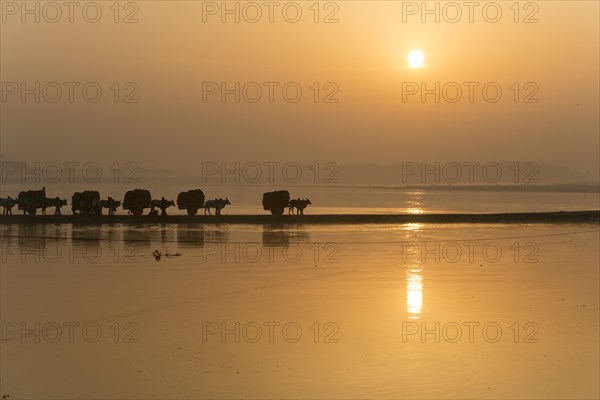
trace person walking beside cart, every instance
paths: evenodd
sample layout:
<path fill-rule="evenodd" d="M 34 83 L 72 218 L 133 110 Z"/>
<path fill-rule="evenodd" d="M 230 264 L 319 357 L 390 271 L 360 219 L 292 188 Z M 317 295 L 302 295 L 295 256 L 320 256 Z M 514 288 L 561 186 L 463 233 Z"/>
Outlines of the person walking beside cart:
<path fill-rule="evenodd" d="M 12 208 L 14 205 L 14 201 L 11 196 L 8 196 L 5 209 L 4 210 L 3 214 L 6 215 L 13 215 L 12 212 Z"/>
<path fill-rule="evenodd" d="M 61 216 L 61 201 L 59 197 L 56 197 L 55 200 L 55 211 L 54 215 L 57 216 Z"/>
<path fill-rule="evenodd" d="M 112 197 L 108 197 L 108 202 L 109 216 L 113 216 L 114 214 L 114 199 Z"/>
<path fill-rule="evenodd" d="M 165 216 L 167 215 L 166 212 L 167 202 L 165 198 L 163 196 L 161 199 L 161 206 L 160 204 L 161 212 L 161 216 Z"/>

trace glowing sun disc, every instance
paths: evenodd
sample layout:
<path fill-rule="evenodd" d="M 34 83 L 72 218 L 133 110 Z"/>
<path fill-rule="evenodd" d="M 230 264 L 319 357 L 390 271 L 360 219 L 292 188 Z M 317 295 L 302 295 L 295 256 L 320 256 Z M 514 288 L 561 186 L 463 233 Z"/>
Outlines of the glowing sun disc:
<path fill-rule="evenodd" d="M 421 51 L 417 50 L 412 50 L 408 55 L 408 61 L 409 63 L 412 68 L 419 68 L 423 65 L 425 58 L 424 54 Z"/>

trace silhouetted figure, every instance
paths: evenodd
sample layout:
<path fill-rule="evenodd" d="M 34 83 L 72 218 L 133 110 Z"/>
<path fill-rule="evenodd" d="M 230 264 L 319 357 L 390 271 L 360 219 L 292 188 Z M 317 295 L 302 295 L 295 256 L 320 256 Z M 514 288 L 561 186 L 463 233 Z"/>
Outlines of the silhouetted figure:
<path fill-rule="evenodd" d="M 61 201 L 59 197 L 56 197 L 55 200 L 55 211 L 54 215 L 60 216 L 61 214 L 61 205 L 62 207 Z"/>
<path fill-rule="evenodd" d="M 108 204 L 109 216 L 113 216 L 115 212 L 115 203 L 114 199 L 111 198 L 113 197 L 108 197 Z"/>
<path fill-rule="evenodd" d="M 161 207 L 160 205 L 161 211 L 161 216 L 165 216 L 167 215 L 166 210 L 167 206 L 167 202 L 165 198 L 163 196 L 161 199 Z"/>
<path fill-rule="evenodd" d="M 175 202 L 173 200 L 169 201 L 163 197 L 159 200 L 155 199 L 150 202 L 151 211 L 148 215 L 157 215 L 159 211 L 155 210 L 157 208 L 161 210 L 161 214 L 162 216 L 166 216 L 167 215 L 166 210 L 167 208 L 175 205 Z"/>
<path fill-rule="evenodd" d="M 163 255 L 159 250 L 156 250 L 152 253 L 156 261 L 160 261 Z M 165 257 L 169 258 L 181 256 L 181 254 L 179 253 L 169 253 L 169 251 L 167 250 L 164 255 Z"/>
<path fill-rule="evenodd" d="M 13 215 L 12 212 L 12 208 L 14 205 L 14 201 L 11 196 L 8 196 L 4 208 L 3 215 Z"/>

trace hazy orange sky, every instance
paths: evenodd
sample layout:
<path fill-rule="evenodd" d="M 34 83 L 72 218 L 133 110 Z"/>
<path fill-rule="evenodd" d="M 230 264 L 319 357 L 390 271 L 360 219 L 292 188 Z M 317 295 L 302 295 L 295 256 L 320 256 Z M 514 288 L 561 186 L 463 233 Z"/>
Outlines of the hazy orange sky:
<path fill-rule="evenodd" d="M 599 5 L 596 1 L 531 2 L 536 8 L 521 3 L 516 23 L 513 2 L 498 2 L 503 13 L 498 23 L 487 22 L 482 14 L 483 2 L 475 10 L 470 24 L 465 6 L 459 22 L 446 21 L 442 12 L 439 24 L 430 16 L 403 14 L 409 2 L 365 1 L 320 2 L 319 23 L 314 22 L 313 2 L 297 2 L 304 13 L 297 24 L 283 20 L 280 2 L 271 24 L 265 14 L 258 23 L 234 22 L 232 16 L 223 24 L 220 15 L 202 15 L 209 2 L 136 1 L 138 23 L 115 23 L 109 2 L 101 2 L 103 15 L 98 23 L 87 23 L 76 9 L 73 23 L 68 23 L 66 14 L 57 23 L 35 22 L 30 15 L 24 24 L 19 13 L 2 2 L 1 51 L 1 152 L 9 158 L 30 161 L 134 161 L 141 164 L 183 170 L 196 168 L 200 161 L 317 161 L 390 163 L 413 161 L 523 160 L 569 166 L 576 169 L 597 170 L 599 157 Z M 19 94 L 7 94 L 7 83 L 75 82 L 98 82 L 104 93 L 98 104 L 83 101 L 80 89 L 75 89 L 75 102 L 69 102 L 66 88 L 58 103 L 34 102 L 31 94 L 23 104 Z M 265 85 L 261 101 L 235 103 L 231 94 L 223 104 L 219 95 L 203 98 L 203 82 L 249 83 L 280 82 L 271 104 Z M 423 102 L 418 94 L 403 99 L 403 87 L 412 82 L 430 87 L 455 82 L 464 89 L 462 99 L 452 104 L 443 96 L 438 104 L 430 94 Z M 119 101 L 134 87 L 124 84 L 133 81 L 138 88 L 137 103 L 113 102 L 112 83 L 120 82 Z M 297 104 L 284 101 L 280 87 L 295 81 L 304 92 Z M 480 87 L 494 81 L 502 90 L 502 97 L 496 104 L 484 100 Z M 405 57 L 412 49 L 420 49 L 427 59 L 422 69 L 410 69 Z M 336 103 L 323 103 L 323 97 L 337 86 Z M 477 82 L 473 102 L 469 102 L 466 82 Z M 312 83 L 320 82 L 319 102 L 314 103 Z M 322 19 L 334 10 L 338 23 L 323 23 Z M 121 6 L 119 20 L 136 9 Z M 522 22 L 533 10 L 538 23 Z M 534 90 L 536 103 L 522 102 Z M 514 98 L 516 86 L 519 90 L 518 103 Z"/>

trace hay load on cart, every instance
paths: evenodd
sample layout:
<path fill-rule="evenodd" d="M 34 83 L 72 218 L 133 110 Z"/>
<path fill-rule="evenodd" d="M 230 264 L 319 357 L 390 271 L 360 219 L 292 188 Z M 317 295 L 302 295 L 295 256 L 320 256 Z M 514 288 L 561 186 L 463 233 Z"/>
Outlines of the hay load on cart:
<path fill-rule="evenodd" d="M 131 214 L 138 216 L 143 214 L 144 208 L 151 208 L 152 199 L 151 194 L 148 190 L 140 189 L 134 189 L 126 192 L 123 203 L 123 210 L 129 210 Z"/>
<path fill-rule="evenodd" d="M 21 191 L 18 196 L 18 201 L 17 205 L 19 210 L 23 210 L 24 214 L 35 215 L 38 208 L 44 208 L 46 205 L 46 198 L 45 187 L 41 190 L 37 190 Z"/>
<path fill-rule="evenodd" d="M 73 214 L 85 215 L 100 214 L 101 212 L 100 195 L 98 191 L 85 191 L 81 192 L 76 192 L 72 195 L 71 202 L 72 206 L 71 208 Z"/>
<path fill-rule="evenodd" d="M 177 203 L 178 209 L 183 210 L 187 210 L 188 215 L 196 215 L 199 209 L 204 207 L 205 200 L 205 196 L 201 189 L 197 189 L 181 192 L 177 197 Z"/>
<path fill-rule="evenodd" d="M 285 190 L 269 192 L 263 194 L 263 198 L 262 202 L 264 210 L 269 210 L 274 215 L 282 215 L 286 207 L 289 207 L 290 197 L 289 192 Z"/>

